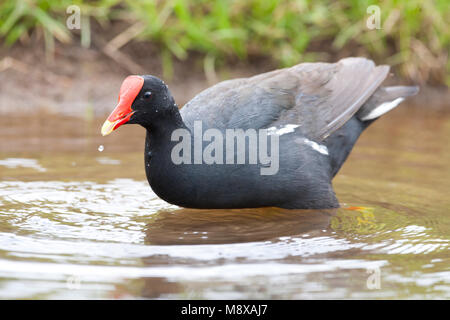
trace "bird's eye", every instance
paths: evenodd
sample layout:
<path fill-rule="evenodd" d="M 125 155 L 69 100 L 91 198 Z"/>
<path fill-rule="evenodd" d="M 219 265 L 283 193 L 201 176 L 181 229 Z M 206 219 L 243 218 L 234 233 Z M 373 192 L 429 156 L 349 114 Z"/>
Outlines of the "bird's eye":
<path fill-rule="evenodd" d="M 144 93 L 143 96 L 144 99 L 149 99 L 151 97 L 152 93 L 149 91 L 148 91 Z"/>

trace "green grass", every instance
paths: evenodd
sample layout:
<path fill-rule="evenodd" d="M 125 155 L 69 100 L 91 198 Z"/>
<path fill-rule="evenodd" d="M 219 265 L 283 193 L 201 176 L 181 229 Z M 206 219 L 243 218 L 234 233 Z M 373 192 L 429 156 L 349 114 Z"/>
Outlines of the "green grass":
<path fill-rule="evenodd" d="M 52 0 L 3 0 L 0 6 L 0 33 L 6 45 L 10 45 L 21 39 L 26 39 L 34 30 L 42 30 L 48 50 L 52 50 L 54 41 L 69 42 L 74 36 L 65 26 L 66 8 L 73 3 L 80 6 L 82 14 L 81 43 L 88 47 L 90 42 L 90 20 L 95 19 L 106 28 L 109 22 L 124 21 L 130 25 L 139 24 L 138 32 L 133 35 L 133 41 L 151 41 L 159 45 L 165 70 L 171 70 L 172 57 L 184 60 L 193 52 L 203 54 L 205 70 L 214 69 L 215 65 L 224 63 L 231 58 L 247 59 L 254 56 L 270 57 L 281 66 L 289 66 L 302 61 L 329 60 L 340 54 L 366 55 L 380 62 L 394 65 L 401 75 L 416 82 L 443 83 L 450 84 L 448 53 L 450 45 L 450 35 L 448 25 L 450 18 L 450 2 L 446 0 L 425 1 L 421 0 L 386 0 L 381 3 L 365 0 L 336 1 L 316 0 L 289 1 L 285 0 L 214 0 L 175 0 L 159 1 L 125 0 L 60 1 Z M 369 15 L 366 11 L 370 4 L 378 4 L 381 10 L 381 29 L 369 30 L 365 24 Z"/>

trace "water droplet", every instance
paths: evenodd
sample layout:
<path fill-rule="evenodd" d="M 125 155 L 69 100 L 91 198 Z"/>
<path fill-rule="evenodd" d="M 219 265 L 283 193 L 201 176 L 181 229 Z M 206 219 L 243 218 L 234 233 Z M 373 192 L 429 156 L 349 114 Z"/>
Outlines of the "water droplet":
<path fill-rule="evenodd" d="M 101 152 L 104 150 L 104 146 L 102 145 L 101 144 L 98 148 L 98 151 Z"/>

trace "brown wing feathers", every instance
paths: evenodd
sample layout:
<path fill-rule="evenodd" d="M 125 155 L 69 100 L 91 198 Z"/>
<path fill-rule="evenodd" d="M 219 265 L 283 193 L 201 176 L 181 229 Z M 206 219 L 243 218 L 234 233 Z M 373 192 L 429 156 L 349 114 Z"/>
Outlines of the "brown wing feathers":
<path fill-rule="evenodd" d="M 202 92 L 189 102 L 181 111 L 184 120 L 188 127 L 196 120 L 201 120 L 209 127 L 224 128 L 260 128 L 286 124 L 299 124 L 304 134 L 315 140 L 322 140 L 338 129 L 350 119 L 383 82 L 389 71 L 389 66 L 375 66 L 372 61 L 364 58 L 345 58 L 336 63 L 304 63 L 289 68 L 277 70 L 252 77 L 225 81 L 218 84 Z"/>

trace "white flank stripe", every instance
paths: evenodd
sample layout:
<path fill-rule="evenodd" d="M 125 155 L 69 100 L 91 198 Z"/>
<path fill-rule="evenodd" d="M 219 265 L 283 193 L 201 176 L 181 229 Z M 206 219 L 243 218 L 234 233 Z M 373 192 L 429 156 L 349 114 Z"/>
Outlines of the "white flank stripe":
<path fill-rule="evenodd" d="M 267 129 L 268 135 L 274 135 L 272 134 L 281 135 L 294 132 L 297 127 L 300 125 L 288 124 L 277 129 L 276 127 L 271 127 Z"/>
<path fill-rule="evenodd" d="M 308 139 L 304 138 L 303 140 L 305 144 L 309 145 L 311 147 L 316 151 L 322 154 L 327 155 L 328 155 L 328 148 L 324 145 L 322 145 Z"/>

